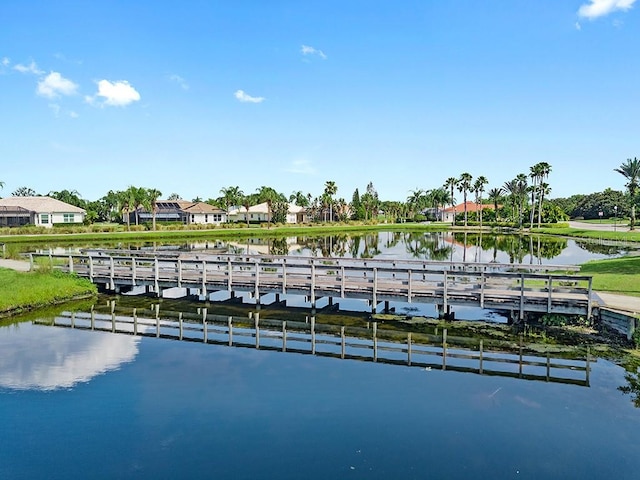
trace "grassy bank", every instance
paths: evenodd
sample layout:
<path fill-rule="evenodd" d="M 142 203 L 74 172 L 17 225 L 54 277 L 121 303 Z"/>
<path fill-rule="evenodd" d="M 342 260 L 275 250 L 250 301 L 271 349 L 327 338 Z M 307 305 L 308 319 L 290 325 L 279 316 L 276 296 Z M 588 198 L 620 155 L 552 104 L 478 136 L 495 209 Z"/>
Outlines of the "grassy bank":
<path fill-rule="evenodd" d="M 622 294 L 640 297 L 640 256 L 591 261 L 581 265 L 580 273 L 593 276 L 593 288 L 596 290 Z"/>
<path fill-rule="evenodd" d="M 0 316 L 15 314 L 33 309 L 66 301 L 83 296 L 97 294 L 96 286 L 87 280 L 78 278 L 74 276 L 57 272 L 18 272 L 0 267 Z"/>
<path fill-rule="evenodd" d="M 210 229 L 149 231 L 145 230 L 105 232 L 80 231 L 65 233 L 56 233 L 55 229 L 45 233 L 0 235 L 0 243 L 22 243 L 80 241 L 84 242 L 105 241 L 155 241 L 203 238 L 243 238 L 277 236 L 290 236 L 303 235 L 351 233 L 379 231 L 391 229 L 395 231 L 445 231 L 452 227 L 447 224 L 430 224 L 412 223 L 390 224 L 338 224 L 334 223 L 323 225 L 291 226 L 279 226 L 251 228 L 232 228 L 222 227 Z"/>
<path fill-rule="evenodd" d="M 542 228 L 531 230 L 531 233 L 536 233 L 550 235 L 557 235 L 578 238 L 584 238 L 600 240 L 606 240 L 632 242 L 640 242 L 640 230 L 634 231 L 614 231 L 596 230 L 569 228 Z"/>

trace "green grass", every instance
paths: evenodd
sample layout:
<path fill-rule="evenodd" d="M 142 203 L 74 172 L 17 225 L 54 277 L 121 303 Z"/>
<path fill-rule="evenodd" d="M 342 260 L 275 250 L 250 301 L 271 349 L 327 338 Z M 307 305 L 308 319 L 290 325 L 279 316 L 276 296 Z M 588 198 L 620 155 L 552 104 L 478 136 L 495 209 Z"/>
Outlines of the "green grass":
<path fill-rule="evenodd" d="M 631 242 L 640 242 L 640 230 L 628 231 L 611 231 L 595 230 L 568 228 L 542 228 L 540 229 L 533 229 L 531 233 L 538 233 L 552 235 L 558 235 L 570 237 L 609 240 Z"/>
<path fill-rule="evenodd" d="M 18 272 L 8 269 L 0 268 L 0 315 L 11 314 L 33 309 L 66 301 L 77 297 L 96 294 L 98 289 L 90 281 L 59 272 L 46 271 L 27 272 Z"/>
<path fill-rule="evenodd" d="M 634 296 L 640 296 L 640 256 L 632 256 L 619 258 L 591 261 L 581 265 L 580 274 L 593 275 L 593 289 L 602 291 L 618 293 Z"/>
<path fill-rule="evenodd" d="M 44 233 L 0 236 L 0 243 L 4 243 L 8 246 L 13 243 L 57 242 L 80 241 L 87 242 L 108 240 L 112 241 L 149 241 L 176 240 L 196 238 L 224 238 L 228 237 L 239 238 L 278 236 L 286 236 L 324 234 L 351 232 L 356 233 L 360 232 L 383 231 L 391 229 L 395 231 L 403 230 L 410 231 L 441 231 L 449 229 L 451 225 L 443 224 L 422 224 L 414 223 L 392 224 L 347 224 L 333 223 L 333 224 L 306 226 L 278 226 L 255 228 L 222 228 L 190 230 L 139 231 L 123 232 L 65 233 Z"/>

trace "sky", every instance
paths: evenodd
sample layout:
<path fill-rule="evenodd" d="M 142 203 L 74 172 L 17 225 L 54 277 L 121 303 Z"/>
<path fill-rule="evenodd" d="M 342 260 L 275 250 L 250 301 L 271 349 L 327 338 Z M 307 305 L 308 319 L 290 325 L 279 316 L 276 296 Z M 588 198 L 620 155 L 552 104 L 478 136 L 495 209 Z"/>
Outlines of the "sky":
<path fill-rule="evenodd" d="M 487 190 L 503 185 L 539 162 L 550 163 L 551 198 L 625 188 L 625 178 L 614 170 L 629 158 L 640 157 L 640 3 L 635 0 L 290 0 L 136 0 L 70 1 L 3 0 L 0 5 L 0 175 L 2 197 L 24 186 L 41 193 L 75 189 L 86 200 L 96 200 L 111 190 L 124 190 L 130 185 L 159 189 L 165 198 L 176 192 L 183 198 L 217 198 L 222 188 L 238 185 L 247 195 L 266 185 L 288 196 L 295 191 L 320 195 L 327 180 L 337 183 L 337 196 L 350 200 L 356 187 L 362 194 L 371 181 L 382 200 L 406 200 L 412 190 L 437 188 L 464 172 L 488 178 Z"/>

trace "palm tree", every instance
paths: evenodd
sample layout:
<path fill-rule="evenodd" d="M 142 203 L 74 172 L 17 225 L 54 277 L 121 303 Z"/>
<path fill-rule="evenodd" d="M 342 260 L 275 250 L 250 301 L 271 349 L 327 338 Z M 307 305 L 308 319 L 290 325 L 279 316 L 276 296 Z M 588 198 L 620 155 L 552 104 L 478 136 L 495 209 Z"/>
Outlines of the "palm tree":
<path fill-rule="evenodd" d="M 443 188 L 437 188 L 429 191 L 428 195 L 431 205 L 435 210 L 435 221 L 443 220 L 440 218 L 439 220 L 440 207 L 445 205 L 448 201 L 449 197 L 447 191 Z"/>
<path fill-rule="evenodd" d="M 449 177 L 444 184 L 444 188 L 450 189 L 449 201 L 453 210 L 453 218 L 452 225 L 455 225 L 455 206 L 454 189 L 458 183 L 458 179 L 454 177 Z"/>
<path fill-rule="evenodd" d="M 151 189 L 147 189 L 147 197 L 149 205 L 151 210 L 152 216 L 152 226 L 154 232 L 156 229 L 156 224 L 157 202 L 158 198 L 163 194 L 159 190 L 154 188 L 149 188 Z"/>
<path fill-rule="evenodd" d="M 425 198 L 425 191 L 421 189 L 417 188 L 414 190 L 410 190 L 410 195 L 408 196 L 406 201 L 409 207 L 413 217 L 415 217 L 417 211 L 423 206 Z"/>
<path fill-rule="evenodd" d="M 272 207 L 274 202 L 279 201 L 286 201 L 286 197 L 284 195 L 277 193 L 272 187 L 262 186 L 257 190 L 257 198 L 259 203 L 266 202 L 268 211 L 268 228 L 270 228 L 272 217 Z"/>
<path fill-rule="evenodd" d="M 634 159 L 628 159 L 619 167 L 613 170 L 622 175 L 627 179 L 627 183 L 625 186 L 629 194 L 631 201 L 630 224 L 630 230 L 635 230 L 635 213 L 636 197 L 638 190 L 640 187 L 640 160 L 634 157 Z"/>
<path fill-rule="evenodd" d="M 458 190 L 463 193 L 464 213 L 464 223 L 465 229 L 467 226 L 467 192 L 471 189 L 472 185 L 471 183 L 473 178 L 471 174 L 465 172 L 461 174 L 461 175 L 458 181 Z"/>
<path fill-rule="evenodd" d="M 496 187 L 498 188 L 493 188 L 488 191 L 488 198 L 493 202 L 496 222 L 498 221 L 498 205 L 504 192 L 503 187 Z"/>
<path fill-rule="evenodd" d="M 539 168 L 540 176 L 538 184 L 539 193 L 538 198 L 538 228 L 540 228 L 542 212 L 542 205 L 546 194 L 550 192 L 549 184 L 544 183 L 545 180 L 549 175 L 551 171 L 551 165 L 545 162 L 538 163 Z M 545 192 L 545 189 L 549 190 L 549 191 Z"/>
<path fill-rule="evenodd" d="M 222 189 L 220 191 L 223 197 L 222 198 L 227 214 L 229 213 L 230 206 L 239 204 L 244 195 L 241 189 L 237 186 L 230 186 Z"/>
<path fill-rule="evenodd" d="M 483 176 L 479 176 L 476 180 L 473 185 L 473 190 L 476 196 L 476 203 L 479 208 L 479 218 L 480 228 L 482 228 L 482 217 L 483 213 L 482 200 L 482 196 L 485 187 L 488 183 L 487 178 Z"/>
<path fill-rule="evenodd" d="M 333 221 L 333 197 L 337 192 L 338 187 L 336 185 L 334 181 L 326 181 L 325 184 L 324 194 L 328 197 L 328 200 L 330 212 L 330 220 L 328 221 Z"/>

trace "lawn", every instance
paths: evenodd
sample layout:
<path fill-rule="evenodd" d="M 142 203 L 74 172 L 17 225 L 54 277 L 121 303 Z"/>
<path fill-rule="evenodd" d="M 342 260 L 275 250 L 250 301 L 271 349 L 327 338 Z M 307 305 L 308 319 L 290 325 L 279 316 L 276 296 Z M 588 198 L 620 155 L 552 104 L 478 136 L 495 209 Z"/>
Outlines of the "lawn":
<path fill-rule="evenodd" d="M 59 272 L 18 272 L 0 267 L 0 315 L 10 314 L 58 303 L 82 296 L 95 294 L 98 290 L 90 281 Z"/>
<path fill-rule="evenodd" d="M 593 286 L 594 290 L 619 293 L 640 297 L 640 256 L 630 256 L 619 258 L 591 261 L 581 265 L 580 274 L 593 275 Z"/>

